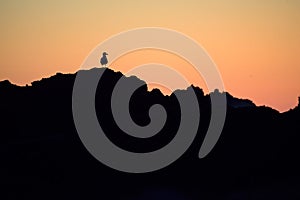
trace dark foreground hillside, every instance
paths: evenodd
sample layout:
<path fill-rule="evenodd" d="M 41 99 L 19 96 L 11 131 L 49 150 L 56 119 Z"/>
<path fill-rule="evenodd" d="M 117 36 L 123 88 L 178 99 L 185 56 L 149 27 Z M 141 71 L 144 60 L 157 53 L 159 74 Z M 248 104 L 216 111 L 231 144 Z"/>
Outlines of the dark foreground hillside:
<path fill-rule="evenodd" d="M 0 82 L 0 198 L 5 199 L 29 199 L 33 197 L 43 199 L 69 199 L 73 198 L 92 199 L 128 199 L 132 200 L 155 199 L 300 199 L 300 105 L 284 114 L 267 107 L 258 107 L 248 100 L 244 100 L 233 97 L 229 94 L 214 92 L 214 95 L 227 95 L 227 116 L 222 134 L 214 149 L 203 159 L 198 159 L 198 153 L 208 126 L 210 113 L 210 99 L 208 95 L 204 95 L 201 89 L 193 86 L 187 90 L 195 90 L 199 102 L 201 117 L 198 133 L 193 143 L 186 153 L 175 162 L 162 170 L 143 174 L 129 174 L 111 169 L 96 160 L 85 148 L 79 138 L 73 121 L 72 110 L 72 91 L 76 74 L 57 74 L 52 77 L 33 82 L 32 86 L 22 87 L 16 86 L 7 81 Z M 135 77 L 127 77 L 127 81 L 142 82 L 144 85 L 133 94 L 130 104 L 130 110 L 133 120 L 140 125 L 145 125 L 149 123 L 148 110 L 151 105 L 157 103 L 162 104 L 168 113 L 167 121 L 162 131 L 152 138 L 144 139 L 137 139 L 122 133 L 113 120 L 110 108 L 110 96 L 116 82 L 123 76 L 107 68 L 98 86 L 95 105 L 99 121 L 106 133 L 107 137 L 116 144 L 124 149 L 135 152 L 147 152 L 161 148 L 173 138 L 180 122 L 180 111 L 175 95 L 167 96 L 162 95 L 159 90 L 147 91 L 147 86 L 142 81 Z M 105 69 L 85 70 L 79 73 L 96 73 Z M 177 92 L 184 93 L 187 91 L 183 90 Z"/>

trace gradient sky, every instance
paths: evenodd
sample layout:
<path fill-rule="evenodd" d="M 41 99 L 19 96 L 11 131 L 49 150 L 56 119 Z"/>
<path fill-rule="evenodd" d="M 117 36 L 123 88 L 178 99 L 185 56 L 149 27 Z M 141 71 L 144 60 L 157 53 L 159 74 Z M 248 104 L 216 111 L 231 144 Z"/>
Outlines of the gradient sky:
<path fill-rule="evenodd" d="M 64 0 L 41 1 L 37 0 L 0 0 L 0 24 L 1 28 L 0 37 L 0 80 L 8 79 L 15 84 L 23 85 L 35 80 L 52 75 L 58 72 L 75 72 L 92 49 L 101 42 L 110 36 L 129 29 L 148 26 L 163 27 L 176 30 L 190 36 L 205 48 L 218 66 L 224 81 L 225 89 L 234 96 L 251 99 L 258 105 L 267 105 L 284 112 L 297 104 L 297 98 L 300 94 L 300 0 L 182 0 L 166 0 L 162 1 L 156 0 L 147 1 L 143 0 L 114 1 L 110 0 L 103 1 L 99 0 L 88 1 Z M 163 54 L 157 57 L 166 61 L 168 57 L 164 59 Z M 196 80 L 195 84 L 201 87 L 201 83 Z M 118 61 L 118 66 L 122 67 L 122 61 Z M 123 65 L 128 67 L 128 63 L 124 62 Z M 167 60 L 170 64 L 175 61 Z"/>

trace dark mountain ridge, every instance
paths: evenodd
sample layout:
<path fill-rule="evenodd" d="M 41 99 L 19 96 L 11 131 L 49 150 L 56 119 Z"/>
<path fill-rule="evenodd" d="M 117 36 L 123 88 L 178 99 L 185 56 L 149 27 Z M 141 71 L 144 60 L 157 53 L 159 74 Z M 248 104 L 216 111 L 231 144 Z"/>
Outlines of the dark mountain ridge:
<path fill-rule="evenodd" d="M 12 84 L 8 81 L 0 81 L 0 114 L 1 126 L 0 137 L 1 175 L 0 184 L 16 191 L 16 198 L 38 196 L 51 191 L 46 198 L 51 199 L 58 196 L 62 198 L 95 196 L 99 198 L 118 199 L 149 199 L 152 194 L 154 199 L 240 199 L 296 199 L 300 197 L 299 192 L 300 166 L 299 162 L 300 146 L 300 110 L 299 105 L 287 112 L 281 113 L 273 109 L 262 106 L 258 107 L 249 100 L 235 98 L 228 93 L 214 92 L 210 95 L 227 95 L 227 116 L 222 134 L 215 147 L 207 157 L 199 160 L 198 153 L 210 120 L 210 99 L 200 88 L 191 86 L 185 90 L 179 90 L 175 92 L 185 93 L 189 90 L 194 90 L 198 98 L 201 117 L 197 136 L 189 149 L 176 161 L 166 168 L 155 172 L 143 174 L 128 174 L 111 169 L 97 161 L 84 147 L 77 134 L 72 115 L 72 92 L 76 74 L 64 74 L 58 73 L 52 77 L 33 82 L 31 86 L 20 87 Z M 124 149 L 135 152 L 148 152 L 161 148 L 173 138 L 180 122 L 180 111 L 175 95 L 165 96 L 157 89 L 148 92 L 146 83 L 136 77 L 126 77 L 126 81 L 138 82 L 144 84 L 132 96 L 129 107 L 132 118 L 138 125 L 145 125 L 149 123 L 148 111 L 150 106 L 157 103 L 164 106 L 168 114 L 165 126 L 157 135 L 146 139 L 140 139 L 129 136 L 121 131 L 113 119 L 110 107 L 110 99 L 114 86 L 123 75 L 110 69 L 94 68 L 79 73 L 96 73 L 103 70 L 104 74 L 99 82 L 95 99 L 95 105 L 99 121 L 111 141 Z M 33 190 L 22 189 L 24 185 L 31 186 Z"/>
<path fill-rule="evenodd" d="M 22 89 L 25 91 L 24 88 L 28 90 L 36 88 L 48 87 L 52 87 L 57 89 L 58 90 L 65 88 L 65 87 L 66 86 L 61 84 L 65 84 L 69 85 L 73 78 L 74 80 L 75 78 L 77 73 L 73 74 L 63 74 L 58 72 L 54 75 L 48 78 L 43 78 L 40 80 L 34 81 L 29 85 L 24 86 L 20 86 L 13 84 L 8 80 L 0 81 L 0 91 L 1 93 L 6 92 L 13 92 L 14 89 L 16 91 Z M 228 106 L 233 108 L 248 107 L 256 107 L 256 106 L 252 101 L 248 99 L 244 99 L 233 97 L 232 95 L 225 91 L 227 99 L 228 105 Z M 196 87 L 192 85 L 193 89 L 198 91 L 200 95 L 204 95 L 203 90 L 198 87 Z M 160 89 L 154 89 L 152 92 L 160 93 L 163 97 L 164 95 L 158 90 Z M 122 76 L 124 75 L 119 72 L 115 72 L 117 77 L 118 76 Z M 221 93 L 217 90 L 215 90 L 215 91 L 211 93 Z M 146 83 L 136 77 L 136 79 L 142 81 L 146 86 Z M 209 94 L 205 95 L 209 97 Z M 91 70 L 95 70 L 97 69 L 93 69 Z M 67 80 L 62 80 L 65 79 Z M 48 88 L 43 88 L 46 89 Z M 10 90 L 12 91 L 7 91 Z"/>

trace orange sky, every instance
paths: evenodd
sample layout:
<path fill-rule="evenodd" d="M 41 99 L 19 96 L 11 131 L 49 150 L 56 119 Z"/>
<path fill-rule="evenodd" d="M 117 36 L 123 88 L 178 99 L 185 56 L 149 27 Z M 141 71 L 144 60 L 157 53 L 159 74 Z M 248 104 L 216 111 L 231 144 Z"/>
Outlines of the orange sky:
<path fill-rule="evenodd" d="M 300 94 L 300 0 L 242 0 L 166 0 L 162 1 L 154 0 L 107 1 L 59 0 L 48 1 L 28 0 L 24 1 L 10 0 L 2 0 L 0 4 L 0 42 L 0 80 L 8 79 L 17 84 L 23 85 L 32 81 L 60 72 L 75 72 L 92 49 L 110 36 L 129 29 L 148 26 L 162 27 L 177 30 L 191 37 L 204 47 L 218 66 L 222 76 L 226 90 L 235 96 L 252 99 L 257 105 L 267 105 L 282 111 L 288 110 L 297 104 L 297 98 Z M 147 52 L 150 57 L 144 57 L 146 63 L 153 58 L 155 63 L 159 61 L 173 66 L 186 74 L 190 74 L 186 67 L 180 66 L 181 61 L 165 53 Z M 121 58 L 117 63 L 117 68 L 128 67 L 128 60 L 132 55 L 128 54 L 128 58 Z M 198 79 L 195 84 L 204 87 Z M 136 52 L 132 54 L 144 54 L 141 52 Z"/>

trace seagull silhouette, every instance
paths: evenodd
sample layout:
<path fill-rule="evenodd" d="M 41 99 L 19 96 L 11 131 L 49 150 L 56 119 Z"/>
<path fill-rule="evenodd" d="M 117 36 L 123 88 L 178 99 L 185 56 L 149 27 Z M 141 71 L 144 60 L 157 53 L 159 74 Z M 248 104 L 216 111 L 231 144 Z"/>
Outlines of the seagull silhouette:
<path fill-rule="evenodd" d="M 106 67 L 106 66 L 108 62 L 108 60 L 106 56 L 109 55 L 105 52 L 104 51 L 100 60 L 101 65 L 105 67 Z"/>

